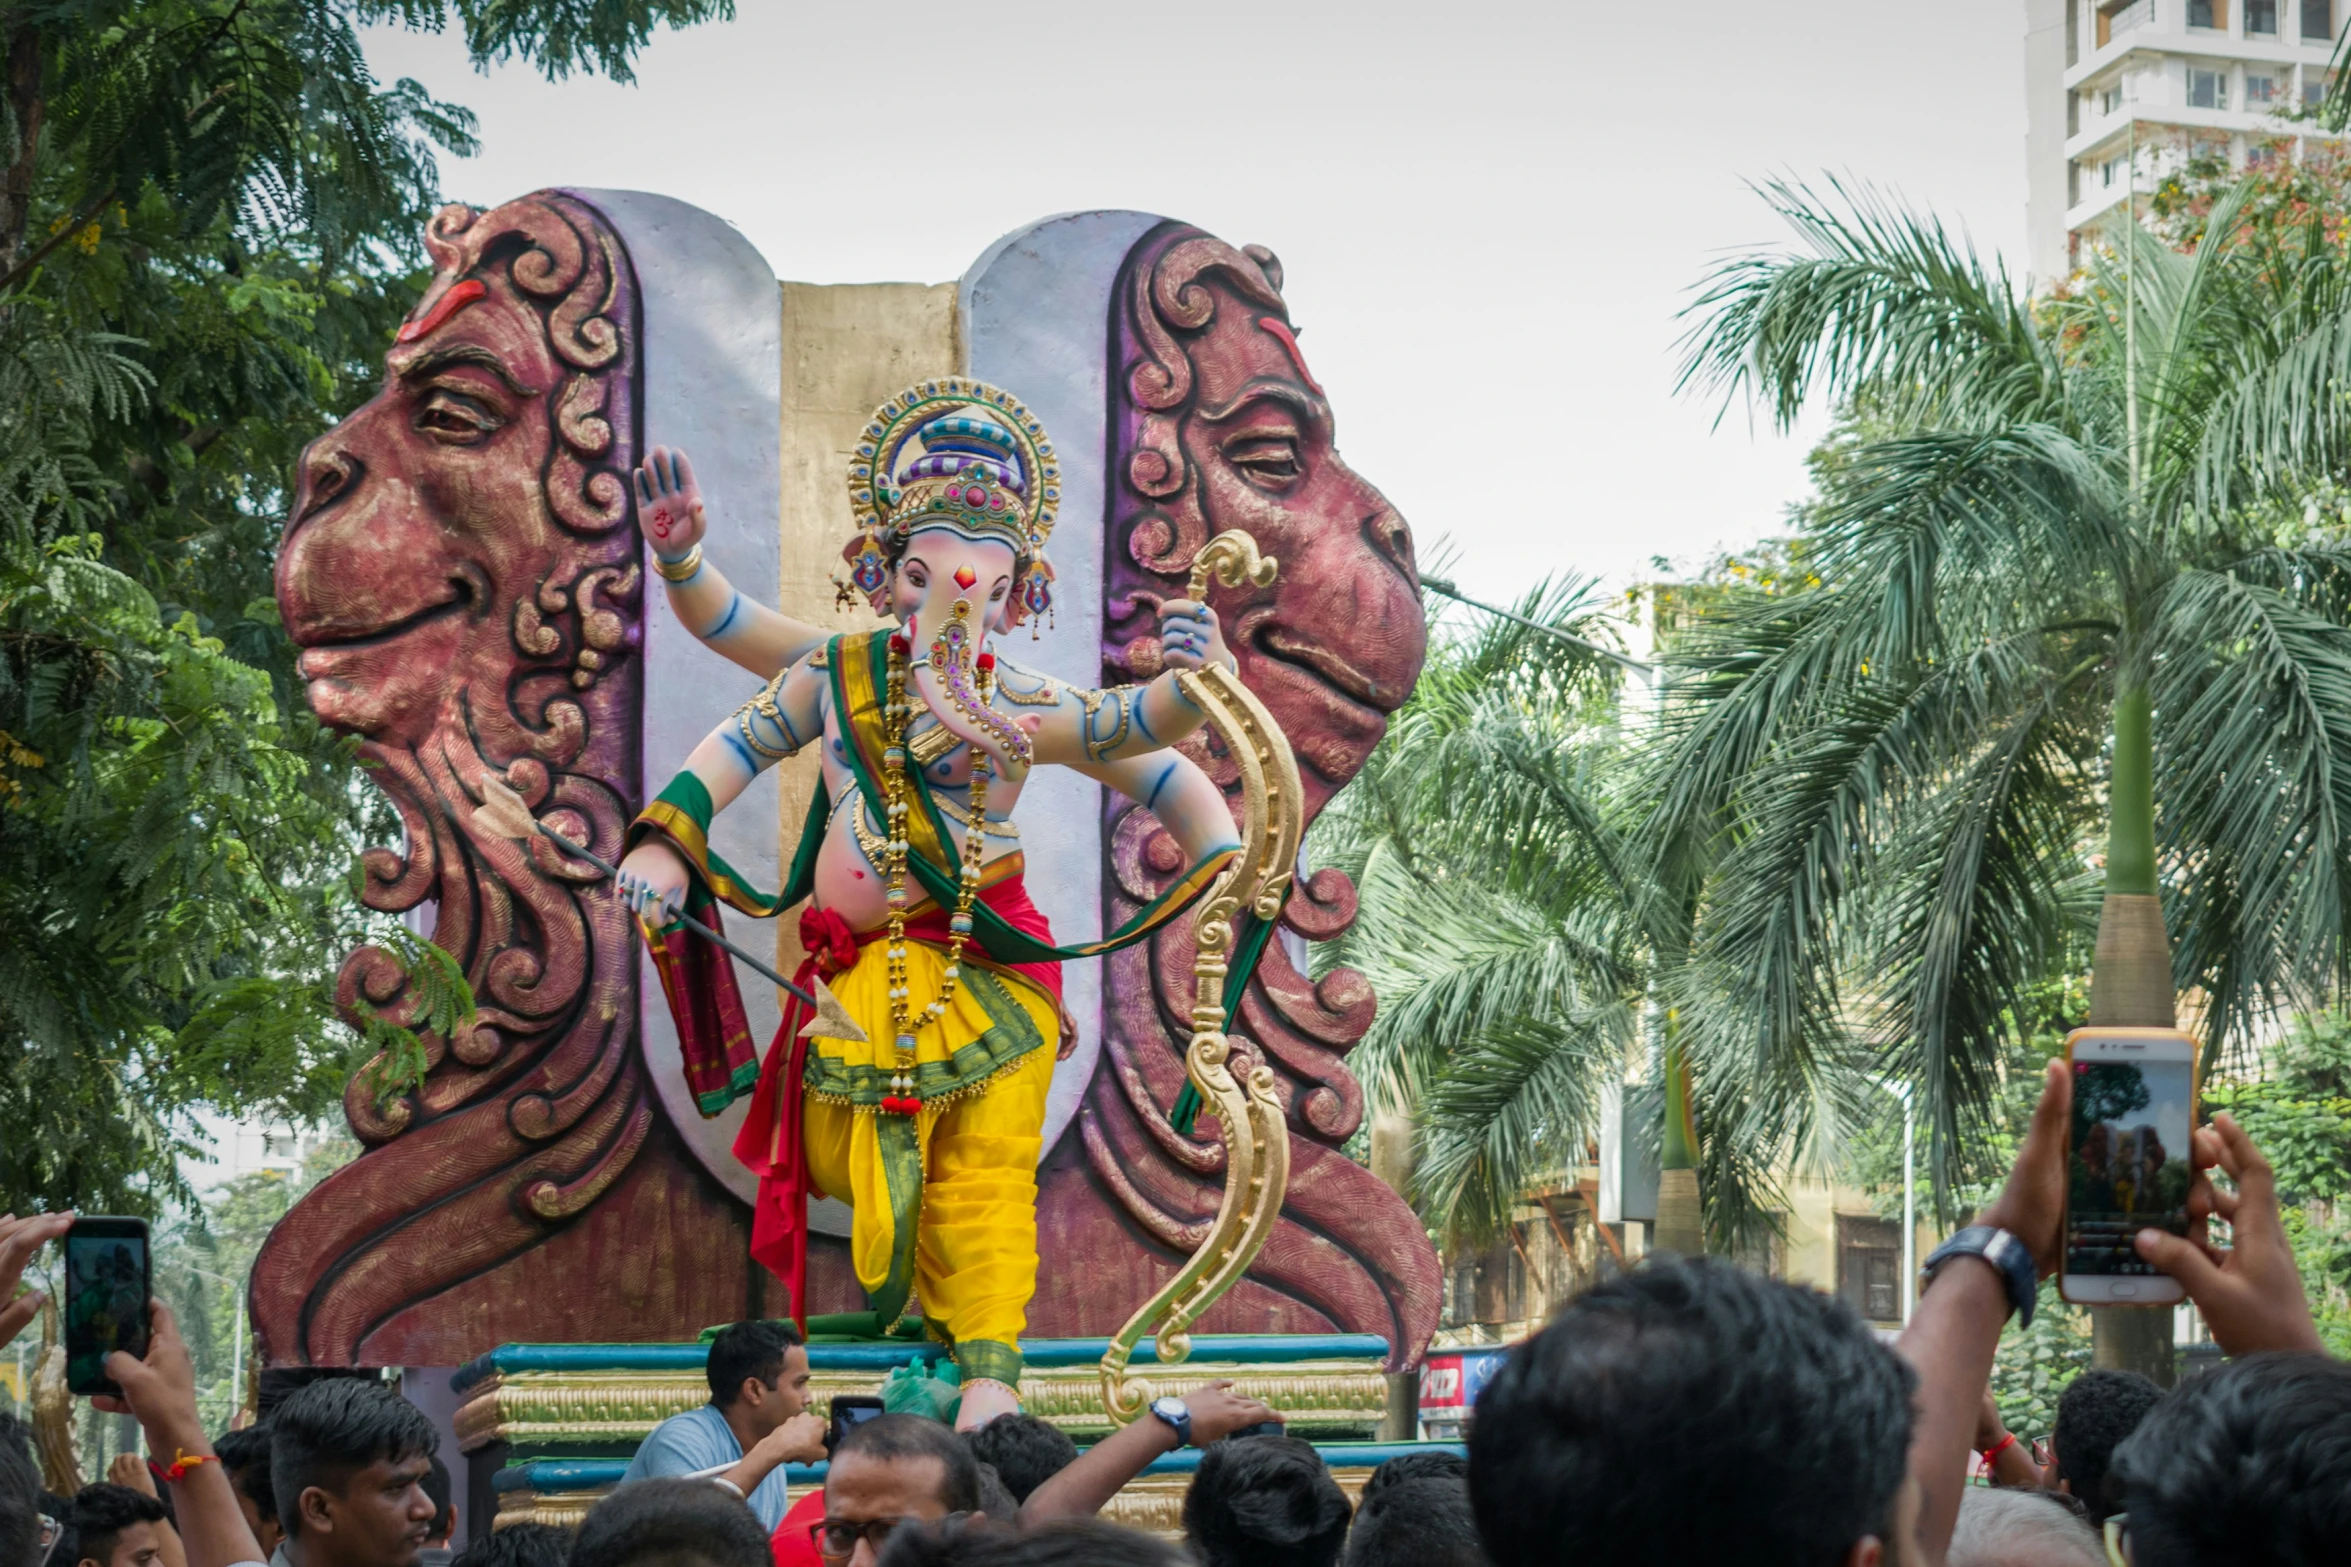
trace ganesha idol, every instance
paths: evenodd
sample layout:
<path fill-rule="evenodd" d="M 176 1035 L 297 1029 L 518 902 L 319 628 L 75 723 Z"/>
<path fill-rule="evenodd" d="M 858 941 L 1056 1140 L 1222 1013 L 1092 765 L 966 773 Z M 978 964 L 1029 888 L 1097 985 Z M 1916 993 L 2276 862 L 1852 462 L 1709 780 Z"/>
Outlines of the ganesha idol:
<path fill-rule="evenodd" d="M 1310 813 L 1355 773 L 1416 678 L 1424 642 L 1408 530 L 1336 453 L 1329 399 L 1308 369 L 1272 257 L 1142 213 L 1092 213 L 1040 223 L 991 249 L 960 284 L 951 331 L 871 344 L 877 361 L 932 367 L 847 435 L 794 434 L 772 272 L 717 219 L 637 192 L 547 191 L 481 214 L 449 208 L 428 234 L 437 275 L 388 354 L 385 390 L 306 453 L 278 586 L 314 709 L 352 734 L 403 816 L 405 845 L 367 857 L 367 903 L 420 919 L 467 970 L 480 1015 L 462 1038 L 430 1036 L 423 1083 L 384 1100 L 363 1072 L 345 1106 L 368 1151 L 296 1205 L 256 1264 L 252 1307 L 271 1362 L 454 1364 L 503 1339 L 671 1340 L 750 1312 L 834 1313 L 834 1330 L 926 1332 L 960 1363 L 968 1424 L 1014 1404 L 1024 1338 L 1104 1334 L 1184 1263 L 1217 1212 L 1224 1145 L 1181 1115 L 1194 902 L 1235 851 L 1238 777 L 1177 677 L 1211 663 L 1237 670 L 1294 744 Z M 1338 1151 L 1364 1112 L 1344 1059 L 1375 1005 L 1356 975 L 1304 976 L 1304 948 L 1352 919 L 1353 889 L 1329 870 L 1302 874 L 1233 1011 L 1234 1050 L 1278 1084 L 1292 1145 L 1290 1191 L 1272 1240 L 1202 1325 L 1212 1331 L 1373 1331 L 1414 1360 L 1437 1320 L 1436 1260 L 1403 1202 Z M 746 939 L 771 917 L 817 1009 L 749 984 L 693 925 Z M 1279 579 L 1187 596 L 1182 578 L 1211 535 L 1239 529 L 1280 562 Z M 517 842 L 484 829 L 474 809 L 502 783 L 548 828 L 621 865 L 618 886 L 544 837 Z M 417 1005 L 393 959 L 364 948 L 343 969 L 343 1005 L 405 1020 Z M 825 532 L 842 606 L 764 603 Z M 836 467 L 832 517 L 780 515 L 782 470 L 823 457 Z"/>

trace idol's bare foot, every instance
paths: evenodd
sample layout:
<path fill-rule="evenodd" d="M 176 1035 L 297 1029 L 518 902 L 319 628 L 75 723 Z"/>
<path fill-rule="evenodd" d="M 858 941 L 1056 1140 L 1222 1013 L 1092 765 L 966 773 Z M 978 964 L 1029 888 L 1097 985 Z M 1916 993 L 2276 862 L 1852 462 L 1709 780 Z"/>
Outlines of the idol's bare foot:
<path fill-rule="evenodd" d="M 1021 1406 L 1015 1390 L 1001 1381 L 978 1377 L 964 1382 L 956 1423 L 958 1432 L 971 1432 L 1004 1415 L 1019 1413 Z"/>

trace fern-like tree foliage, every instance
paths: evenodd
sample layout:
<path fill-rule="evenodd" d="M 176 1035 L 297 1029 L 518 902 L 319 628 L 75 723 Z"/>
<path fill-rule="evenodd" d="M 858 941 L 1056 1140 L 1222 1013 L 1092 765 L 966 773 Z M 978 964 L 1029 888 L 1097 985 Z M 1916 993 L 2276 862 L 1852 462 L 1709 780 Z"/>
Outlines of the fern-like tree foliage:
<path fill-rule="evenodd" d="M 1492 1234 L 1533 1179 L 1582 1162 L 1604 1084 L 1622 1079 L 1638 1032 L 1648 949 L 1640 924 L 1643 855 L 1628 838 L 1627 743 L 1620 715 L 1621 670 L 1590 648 L 1614 640 L 1605 608 L 1590 582 L 1572 579 L 1532 588 L 1515 612 L 1578 637 L 1580 646 L 1495 617 L 1436 623 L 1420 683 L 1364 771 L 1316 822 L 1310 856 L 1352 874 L 1361 899 L 1356 924 L 1317 953 L 1318 966 L 1351 965 L 1369 977 L 1381 999 L 1374 1025 L 1350 1059 L 1377 1109 L 1410 1113 L 1415 1123 L 1414 1199 L 1431 1228 L 1466 1241 Z"/>
<path fill-rule="evenodd" d="M 516 59 L 552 77 L 593 70 L 622 78 L 656 27 L 731 15 L 725 0 L 0 0 L 0 794 L 0 1210 L 61 1205 L 150 1212 L 178 1187 L 177 1161 L 195 1109 L 315 1116 L 331 1105 L 355 1059 L 401 1044 L 381 1022 L 336 1019 L 328 986 L 338 957 L 364 934 L 401 945 L 404 932 L 373 928 L 350 894 L 356 847 L 398 831 L 342 745 L 308 715 L 270 591 L 274 552 L 297 452 L 376 383 L 383 347 L 426 276 L 418 236 L 440 198 L 439 156 L 473 151 L 473 117 L 409 81 L 377 82 L 360 47 L 363 23 L 460 28 L 477 64 Z M 471 1005 L 459 977 L 425 973 L 451 1021 Z M 432 948 L 407 940 L 412 963 L 437 965 Z"/>
<path fill-rule="evenodd" d="M 1840 415 L 1801 543 L 1808 579 L 1777 593 L 1726 594 L 1679 637 L 1652 785 L 1661 881 L 1694 911 L 1690 949 L 1667 980 L 1700 1083 L 1701 1116 L 1795 1150 L 1834 1126 L 1874 1075 L 1916 1083 L 1935 1181 L 1948 1190 L 1990 1100 L 2000 1049 L 2036 1016 L 2030 993 L 2080 965 L 2102 902 L 2158 894 L 2170 937 L 2170 986 L 2215 1053 L 2230 1051 L 2279 1006 L 2315 1007 L 2342 986 L 2351 903 L 2351 543 L 2306 500 L 2351 457 L 2351 264 L 2318 213 L 2257 216 L 2242 187 L 2224 192 L 2185 251 L 2134 230 L 2064 295 L 2033 300 L 1937 223 L 1860 194 L 1775 185 L 1764 191 L 1797 243 L 1723 265 L 1696 303 L 1686 384 L 1754 408 L 1783 428 L 1816 403 Z M 2102 942 L 2092 990 L 2115 982 Z"/>

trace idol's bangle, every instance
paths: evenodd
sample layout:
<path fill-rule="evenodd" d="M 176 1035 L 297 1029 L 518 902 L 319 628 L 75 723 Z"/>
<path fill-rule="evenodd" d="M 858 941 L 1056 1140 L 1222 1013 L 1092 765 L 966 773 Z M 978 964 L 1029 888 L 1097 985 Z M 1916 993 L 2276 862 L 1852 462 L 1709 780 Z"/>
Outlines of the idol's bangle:
<path fill-rule="evenodd" d="M 675 561 L 667 560 L 656 551 L 653 556 L 655 569 L 667 582 L 683 583 L 698 573 L 703 565 L 703 548 L 698 540 L 686 554 Z"/>

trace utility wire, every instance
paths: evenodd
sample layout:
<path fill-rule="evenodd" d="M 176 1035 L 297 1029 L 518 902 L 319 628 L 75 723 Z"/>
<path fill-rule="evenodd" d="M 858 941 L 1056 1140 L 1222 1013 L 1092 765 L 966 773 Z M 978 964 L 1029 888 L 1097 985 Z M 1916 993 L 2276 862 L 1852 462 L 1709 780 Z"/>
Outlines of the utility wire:
<path fill-rule="evenodd" d="M 1624 667 L 1646 680 L 1654 680 L 1654 666 L 1573 634 L 1559 627 L 1546 624 L 1467 596 L 1448 580 L 1424 576 L 1420 580 L 1424 590 L 1541 633 Z"/>

